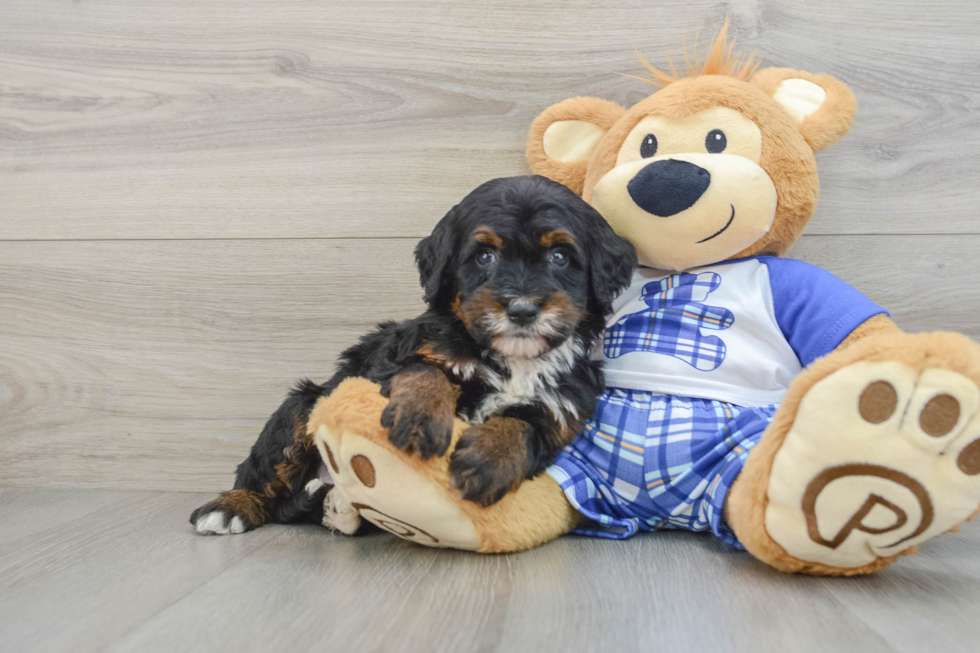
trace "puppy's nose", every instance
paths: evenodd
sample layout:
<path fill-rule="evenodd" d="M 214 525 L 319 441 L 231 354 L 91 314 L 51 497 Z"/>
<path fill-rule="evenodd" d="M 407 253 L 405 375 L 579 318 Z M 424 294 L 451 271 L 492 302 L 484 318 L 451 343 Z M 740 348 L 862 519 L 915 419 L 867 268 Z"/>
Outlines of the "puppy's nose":
<path fill-rule="evenodd" d="M 664 159 L 652 163 L 641 169 L 627 185 L 628 192 L 635 203 L 647 212 L 660 217 L 668 217 L 681 212 L 694 205 L 710 185 L 710 172 L 690 162 L 672 159 Z"/>
<path fill-rule="evenodd" d="M 539 310 L 532 302 L 516 300 L 510 303 L 506 311 L 509 320 L 514 323 L 520 326 L 526 326 L 535 320 L 539 314 Z"/>

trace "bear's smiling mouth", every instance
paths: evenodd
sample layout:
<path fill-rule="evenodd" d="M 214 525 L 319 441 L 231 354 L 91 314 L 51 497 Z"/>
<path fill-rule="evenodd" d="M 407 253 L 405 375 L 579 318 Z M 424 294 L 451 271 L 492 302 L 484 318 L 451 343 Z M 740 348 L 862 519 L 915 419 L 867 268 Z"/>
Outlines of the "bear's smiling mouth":
<path fill-rule="evenodd" d="M 708 241 L 718 236 L 728 229 L 732 223 L 734 219 L 735 215 L 735 208 L 733 204 L 731 206 L 731 214 L 730 218 L 726 224 L 718 231 L 706 238 L 696 242 L 695 244 L 700 244 Z"/>

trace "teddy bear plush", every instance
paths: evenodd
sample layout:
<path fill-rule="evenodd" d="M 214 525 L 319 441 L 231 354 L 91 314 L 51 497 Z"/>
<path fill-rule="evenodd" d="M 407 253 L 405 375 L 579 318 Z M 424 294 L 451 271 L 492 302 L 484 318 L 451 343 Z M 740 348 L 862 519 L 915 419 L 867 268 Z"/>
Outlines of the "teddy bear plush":
<path fill-rule="evenodd" d="M 364 518 L 397 535 L 427 545 L 496 553 L 530 548 L 569 532 L 613 538 L 664 528 L 705 530 L 783 571 L 847 576 L 877 571 L 978 514 L 980 490 L 980 346 L 960 334 L 945 333 L 904 334 L 879 306 L 828 272 L 800 261 L 780 258 L 798 238 L 815 210 L 819 189 L 814 153 L 832 145 L 848 132 L 857 109 L 849 88 L 830 76 L 778 68 L 758 69 L 753 59 L 736 56 L 723 28 L 704 62 L 694 62 L 684 77 L 648 66 L 658 90 L 629 109 L 598 98 L 578 97 L 551 106 L 532 123 L 526 151 L 532 171 L 573 188 L 636 247 L 641 265 L 630 286 L 617 300 L 602 343 L 607 388 L 586 428 L 543 475 L 525 482 L 489 508 L 462 500 L 451 486 L 447 456 L 423 461 L 392 446 L 379 422 L 387 401 L 367 380 L 351 378 L 316 405 L 308 427 L 331 474 L 324 524 L 351 533 Z M 468 425 L 457 420 L 454 441 Z"/>

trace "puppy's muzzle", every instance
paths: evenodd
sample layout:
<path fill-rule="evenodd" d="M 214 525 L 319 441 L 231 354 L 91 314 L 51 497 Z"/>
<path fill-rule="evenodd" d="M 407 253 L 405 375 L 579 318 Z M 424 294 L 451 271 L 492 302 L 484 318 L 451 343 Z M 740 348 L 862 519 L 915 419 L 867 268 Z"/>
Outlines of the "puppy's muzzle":
<path fill-rule="evenodd" d="M 526 326 L 534 322 L 540 314 L 540 310 L 530 301 L 523 299 L 518 299 L 510 302 L 507 308 L 506 313 L 509 321 L 514 324 L 521 327 Z"/>

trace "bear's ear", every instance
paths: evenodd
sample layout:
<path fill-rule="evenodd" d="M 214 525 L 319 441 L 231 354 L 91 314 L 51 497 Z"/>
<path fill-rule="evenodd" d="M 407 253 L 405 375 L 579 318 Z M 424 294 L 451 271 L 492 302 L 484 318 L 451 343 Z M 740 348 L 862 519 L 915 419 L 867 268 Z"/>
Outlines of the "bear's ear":
<path fill-rule="evenodd" d="M 551 106 L 535 119 L 531 127 L 526 150 L 528 161 L 533 172 L 565 185 L 578 195 L 582 194 L 588 161 L 593 150 L 602 137 L 625 112 L 624 108 L 612 102 L 592 97 L 579 97 L 569 99 Z"/>
<path fill-rule="evenodd" d="M 834 144 L 848 132 L 855 117 L 857 108 L 855 96 L 845 84 L 828 75 L 822 74 L 815 75 L 807 72 L 783 68 L 769 68 L 758 71 L 750 81 L 759 87 L 785 109 L 796 121 L 805 140 L 814 151 L 820 151 Z"/>

